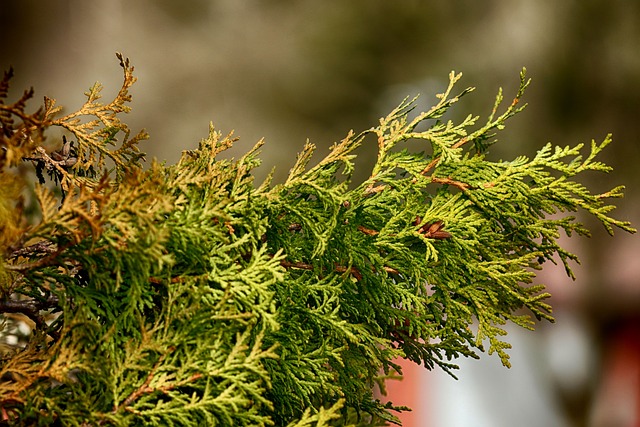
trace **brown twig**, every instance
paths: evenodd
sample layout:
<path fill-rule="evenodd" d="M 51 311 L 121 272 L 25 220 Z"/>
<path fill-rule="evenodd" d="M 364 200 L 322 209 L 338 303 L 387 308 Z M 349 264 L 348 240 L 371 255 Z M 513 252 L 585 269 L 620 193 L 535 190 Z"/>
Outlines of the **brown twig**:
<path fill-rule="evenodd" d="M 17 301 L 13 300 L 6 300 L 0 301 L 0 313 L 17 313 L 25 315 L 35 323 L 37 329 L 46 330 L 47 325 L 43 317 L 40 315 L 40 311 L 47 310 L 58 306 L 60 300 L 55 296 L 51 296 L 44 300 L 35 300 L 33 299 Z"/>
<path fill-rule="evenodd" d="M 158 369 L 164 360 L 167 354 L 175 351 L 175 347 L 170 347 L 167 352 L 160 356 L 147 376 L 144 383 L 134 391 L 123 401 L 121 405 L 114 404 L 113 412 L 115 412 L 121 407 L 125 407 L 125 409 L 133 403 L 144 394 L 149 394 L 157 391 L 165 393 L 175 388 L 194 381 L 202 377 L 202 373 L 197 373 L 192 375 L 188 378 L 186 380 L 177 382 L 161 387 L 151 387 L 150 384 L 154 377 Z"/>
<path fill-rule="evenodd" d="M 178 387 L 180 387 L 193 382 L 203 377 L 203 374 L 199 373 L 193 374 L 185 380 L 166 385 L 166 386 L 154 388 L 149 386 L 150 381 L 153 379 L 153 371 L 151 372 L 143 385 L 134 392 L 119 406 L 114 406 L 113 412 L 116 412 L 120 407 L 124 407 L 125 410 L 131 412 L 137 412 L 130 407 L 138 398 L 145 394 L 149 394 L 155 392 L 159 392 L 164 394 Z"/>
<path fill-rule="evenodd" d="M 432 160 L 421 172 L 422 175 L 426 176 L 429 171 L 438 164 L 441 159 L 441 155 L 432 159 Z M 454 144 L 453 144 L 452 148 L 455 149 L 460 147 L 470 141 L 467 137 L 464 137 Z"/>
<path fill-rule="evenodd" d="M 452 178 L 442 178 L 431 176 L 430 178 L 432 182 L 445 185 L 451 185 L 456 187 L 463 191 L 465 191 L 471 188 L 469 184 L 451 179 Z"/>
<path fill-rule="evenodd" d="M 165 280 L 162 278 L 153 276 L 148 279 L 150 283 L 157 285 L 159 285 L 163 284 Z M 175 283 L 179 283 L 184 281 L 184 278 L 179 276 L 175 276 L 177 277 L 173 277 L 168 281 L 173 284 Z"/>
<path fill-rule="evenodd" d="M 282 260 L 280 264 L 285 268 L 289 268 L 300 269 L 310 271 L 314 269 L 314 266 L 311 264 L 300 262 L 293 262 Z M 339 273 L 343 273 L 348 272 L 354 276 L 358 280 L 362 280 L 362 274 L 358 268 L 353 266 L 349 268 L 341 265 L 336 265 L 333 272 Z M 396 269 L 389 267 L 384 266 L 383 269 L 386 272 L 392 274 L 399 274 L 400 272 Z M 371 268 L 375 271 L 373 267 Z"/>
<path fill-rule="evenodd" d="M 12 251 L 7 258 L 10 259 L 18 257 L 23 256 L 23 257 L 30 256 L 37 254 L 51 254 L 56 252 L 56 248 L 54 243 L 47 240 L 43 240 L 26 247 L 21 247 Z"/>
<path fill-rule="evenodd" d="M 367 235 L 372 236 L 379 234 L 379 231 L 371 229 L 365 227 L 360 225 L 360 226 L 357 227 L 357 230 Z"/>
<path fill-rule="evenodd" d="M 5 264 L 4 267 L 8 270 L 21 272 L 22 271 L 38 268 L 46 266 L 51 265 L 55 262 L 56 258 L 65 250 L 73 246 L 74 242 L 70 242 L 62 246 L 61 246 L 54 250 L 52 249 L 48 249 L 44 252 L 50 254 L 37 260 L 37 261 L 18 264 L 16 265 L 9 264 Z M 15 257 L 12 253 L 12 258 Z M 41 249 L 39 246 L 37 249 Z"/>

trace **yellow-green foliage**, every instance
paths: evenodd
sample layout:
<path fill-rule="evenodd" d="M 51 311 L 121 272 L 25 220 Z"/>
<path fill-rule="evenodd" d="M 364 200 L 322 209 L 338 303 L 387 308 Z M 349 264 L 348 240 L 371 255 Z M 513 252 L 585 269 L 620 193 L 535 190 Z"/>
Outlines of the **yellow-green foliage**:
<path fill-rule="evenodd" d="M 346 135 L 316 166 L 308 165 L 315 146 L 306 144 L 284 183 L 254 183 L 252 171 L 258 164 L 259 145 L 237 161 L 218 158 L 235 140 L 212 129 L 194 151 L 185 151 L 176 166 L 153 163 L 144 169 L 138 144 L 146 135 L 131 136 L 119 113 L 127 112 L 134 69 L 120 56 L 125 84 L 111 103 L 100 103 L 100 84 L 93 85 L 81 110 L 62 117 L 53 100 L 31 114 L 25 110 L 30 91 L 13 104 L 6 104 L 10 72 L 0 84 L 0 260 L 0 311 L 3 317 L 0 368 L 0 419 L 14 425 L 302 426 L 379 425 L 395 421 L 393 406 L 374 399 L 372 387 L 401 370 L 393 361 L 400 356 L 432 368 L 455 369 L 455 358 L 488 350 L 509 365 L 504 327 L 508 321 L 532 329 L 534 318 L 552 320 L 543 287 L 530 285 L 536 269 L 557 255 L 565 265 L 576 257 L 558 245 L 560 232 L 589 234 L 568 212 L 582 210 L 595 216 L 611 233 L 614 226 L 632 232 L 630 224 L 610 218 L 608 198 L 622 196 L 621 187 L 595 195 L 573 178 L 584 171 L 610 171 L 594 158 L 611 140 L 592 144 L 583 157 L 583 147 L 543 147 L 535 157 L 495 162 L 483 156 L 508 118 L 523 109 L 517 105 L 528 82 L 522 73 L 519 93 L 501 114 L 501 93 L 484 125 L 471 115 L 458 124 L 441 118 L 459 98 L 451 94 L 459 75 L 451 74 L 451 83 L 433 108 L 410 119 L 414 101 L 405 101 L 372 129 Z M 367 180 L 352 183 L 356 148 L 371 141 L 379 154 Z M 65 138 L 52 150 L 45 143 L 45 131 L 53 126 L 65 129 Z M 422 152 L 412 152 L 404 145 L 411 139 L 423 144 Z"/>

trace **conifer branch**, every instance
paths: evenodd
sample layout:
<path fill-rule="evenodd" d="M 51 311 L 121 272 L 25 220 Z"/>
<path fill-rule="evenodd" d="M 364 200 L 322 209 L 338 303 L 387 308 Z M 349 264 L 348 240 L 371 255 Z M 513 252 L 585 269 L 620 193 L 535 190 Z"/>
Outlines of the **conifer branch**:
<path fill-rule="evenodd" d="M 92 85 L 80 110 L 59 117 L 61 109 L 50 97 L 32 114 L 25 110 L 33 90 L 6 104 L 11 71 L 0 83 L 0 184 L 7 190 L 0 193 L 0 314 L 20 313 L 34 322 L 36 329 L 0 357 L 0 418 L 20 424 L 132 425 L 281 425 L 290 427 L 344 425 L 386 425 L 399 422 L 392 412 L 407 409 L 375 400 L 372 387 L 402 373 L 396 357 L 452 373 L 456 357 L 478 357 L 481 352 L 495 353 L 509 367 L 506 323 L 532 330 L 535 319 L 553 320 L 543 285 L 530 285 L 537 269 L 558 256 L 569 274 L 576 256 L 559 245 L 560 232 L 589 236 L 589 230 L 566 212 L 582 210 L 597 219 L 611 234 L 615 228 L 635 233 L 630 223 L 613 218 L 609 199 L 623 196 L 621 185 L 597 195 L 574 179 L 585 171 L 608 172 L 612 169 L 595 158 L 611 141 L 564 147 L 543 146 L 533 158 L 522 156 L 510 161 L 492 161 L 484 155 L 507 120 L 523 108 L 520 100 L 529 82 L 522 71 L 517 95 L 500 115 L 501 89 L 484 125 L 473 114 L 456 122 L 442 118 L 472 87 L 452 96 L 461 74 L 450 73 L 450 82 L 433 107 L 409 119 L 416 102 L 408 98 L 370 130 L 357 134 L 351 131 L 315 165 L 309 165 L 316 147 L 307 141 L 283 184 L 255 184 L 252 170 L 259 165 L 260 142 L 238 160 L 218 158 L 238 139 L 209 126 L 209 135 L 171 167 L 155 162 L 143 169 L 144 154 L 136 146 L 147 134 L 133 135 L 120 116 L 129 111 L 134 69 L 125 57 L 117 55 L 124 74 L 122 86 L 112 101 L 101 102 L 101 84 Z M 353 183 L 356 153 L 367 135 L 375 135 L 376 161 L 363 183 Z M 14 168 L 23 161 L 33 166 L 38 182 L 14 183 Z M 66 131 L 57 149 L 44 148 L 44 132 L 54 125 Z M 39 214 L 29 219 L 20 199 L 22 193 L 33 193 Z M 12 333 L 22 316 L 7 316 L 2 338 Z M 426 146 L 414 152 L 405 143 L 411 139 Z"/>

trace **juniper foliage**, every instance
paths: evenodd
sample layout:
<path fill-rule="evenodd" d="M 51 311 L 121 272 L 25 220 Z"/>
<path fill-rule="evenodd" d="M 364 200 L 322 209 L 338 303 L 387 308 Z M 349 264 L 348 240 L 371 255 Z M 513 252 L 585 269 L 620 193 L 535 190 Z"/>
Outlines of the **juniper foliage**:
<path fill-rule="evenodd" d="M 479 352 L 495 353 L 509 367 L 504 325 L 510 322 L 532 330 L 536 319 L 553 320 L 543 286 L 530 283 L 543 262 L 560 260 L 571 276 L 570 262 L 578 259 L 558 244 L 561 233 L 589 235 L 589 231 L 568 212 L 583 211 L 596 217 L 611 234 L 616 227 L 633 233 L 631 224 L 611 218 L 608 199 L 622 196 L 622 186 L 597 195 L 574 179 L 586 171 L 610 172 L 610 167 L 594 159 L 611 141 L 566 147 L 543 146 L 533 158 L 519 157 L 511 161 L 492 161 L 484 155 L 509 118 L 523 109 L 518 103 L 529 82 L 523 71 L 517 96 L 501 113 L 501 92 L 486 122 L 470 115 L 457 124 L 442 117 L 471 88 L 452 95 L 460 75 L 451 73 L 449 86 L 430 110 L 414 115 L 415 100 L 405 100 L 376 126 L 359 134 L 351 132 L 316 165 L 309 165 L 315 147 L 307 142 L 284 183 L 255 183 L 251 171 L 258 165 L 261 142 L 237 161 L 220 156 L 236 139 L 212 128 L 196 150 L 185 151 L 177 164 L 168 166 L 153 161 L 146 170 L 137 144 L 148 136 L 143 132 L 133 135 L 119 117 L 128 110 L 134 68 L 119 54 L 125 82 L 113 101 L 103 104 L 99 83 L 87 92 L 87 102 L 76 112 L 64 116 L 51 98 L 32 114 L 26 111 L 30 90 L 14 103 L 6 103 L 11 72 L 0 83 L 0 256 L 0 306 L 3 342 L 0 363 L 0 418 L 11 425 L 307 426 L 378 425 L 397 422 L 394 411 L 405 409 L 375 399 L 372 388 L 401 373 L 397 357 L 450 372 L 459 356 L 478 357 Z M 376 140 L 378 157 L 366 181 L 353 183 L 355 150 L 372 139 Z M 46 144 L 45 131 L 58 126 L 67 133 L 57 147 Z M 425 149 L 416 153 L 405 147 L 408 140 L 419 141 Z"/>

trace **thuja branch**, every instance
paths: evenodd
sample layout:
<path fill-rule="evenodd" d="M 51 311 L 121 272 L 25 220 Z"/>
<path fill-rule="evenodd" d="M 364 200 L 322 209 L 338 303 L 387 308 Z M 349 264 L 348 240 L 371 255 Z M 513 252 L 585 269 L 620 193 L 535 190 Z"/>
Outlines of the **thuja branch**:
<path fill-rule="evenodd" d="M 172 166 L 155 162 L 144 169 L 138 144 L 146 134 L 131 135 L 120 114 L 128 112 L 134 68 L 119 54 L 125 80 L 112 102 L 100 102 L 101 85 L 93 84 L 81 109 L 61 117 L 53 99 L 31 115 L 25 111 L 29 90 L 16 103 L 6 103 L 9 76 L 0 82 L 0 185 L 10 188 L 17 164 L 31 165 L 39 182 L 24 182 L 40 210 L 34 219 L 18 208 L 23 188 L 0 192 L 0 279 L 3 291 L 0 314 L 20 313 L 37 325 L 24 348 L 16 346 L 0 358 L 0 367 L 17 381 L 0 382 L 0 391 L 12 399 L 0 399 L 0 416 L 6 421 L 31 425 L 278 425 L 328 427 L 330 418 L 341 424 L 380 425 L 399 422 L 392 412 L 404 409 L 380 402 L 372 394 L 373 385 L 402 372 L 395 360 L 401 356 L 430 368 L 455 369 L 455 358 L 489 351 L 509 366 L 505 324 L 509 322 L 531 329 L 534 318 L 552 319 L 544 286 L 530 284 L 541 264 L 558 256 L 565 265 L 578 258 L 560 246 L 560 233 L 588 235 L 588 230 L 565 212 L 582 209 L 608 228 L 635 232 L 629 223 L 612 218 L 609 198 L 622 197 L 622 186 L 597 195 L 573 179 L 584 171 L 609 172 L 611 168 L 593 159 L 611 140 L 592 144 L 588 156 L 581 155 L 582 145 L 562 148 L 545 145 L 533 159 L 522 156 L 510 161 L 492 161 L 485 152 L 507 120 L 522 109 L 520 99 L 529 82 L 522 72 L 518 94 L 500 115 L 501 90 L 484 125 L 472 114 L 457 122 L 442 118 L 471 87 L 452 97 L 459 74 L 451 73 L 449 85 L 433 107 L 409 119 L 416 102 L 406 99 L 374 128 L 336 142 L 324 159 L 309 167 L 316 146 L 306 143 L 284 183 L 254 183 L 253 169 L 259 165 L 259 143 L 237 161 L 217 157 L 237 140 L 210 127 L 210 134 Z M 375 135 L 376 161 L 363 183 L 354 183 L 356 149 L 367 143 L 366 135 Z M 58 126 L 67 132 L 53 151 L 43 145 L 46 128 Z M 56 322 L 47 326 L 48 313 L 56 313 Z M 414 152 L 409 139 L 425 145 Z"/>

